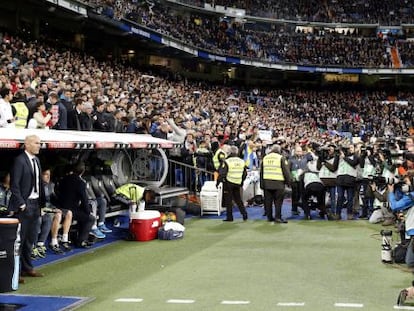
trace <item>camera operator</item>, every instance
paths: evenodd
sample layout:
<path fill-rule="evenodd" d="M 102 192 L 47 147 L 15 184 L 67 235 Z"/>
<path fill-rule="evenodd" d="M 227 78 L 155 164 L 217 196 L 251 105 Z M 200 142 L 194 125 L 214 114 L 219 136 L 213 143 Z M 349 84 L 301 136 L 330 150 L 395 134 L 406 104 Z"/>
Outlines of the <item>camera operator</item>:
<path fill-rule="evenodd" d="M 303 188 L 304 190 L 302 198 L 302 204 L 305 216 L 304 219 L 309 220 L 311 219 L 310 211 L 311 209 L 311 205 L 309 201 L 312 196 L 315 196 L 317 201 L 317 207 L 319 210 L 319 216 L 323 219 L 326 213 L 325 200 L 325 187 L 319 176 L 319 171 L 317 168 L 317 160 L 312 160 L 307 164 L 307 168 L 301 176 L 301 180 L 303 183 Z"/>
<path fill-rule="evenodd" d="M 369 222 L 374 224 L 382 222 L 382 226 L 393 225 L 395 222 L 395 216 L 392 212 L 389 207 L 388 199 L 388 191 L 387 184 L 380 180 L 378 181 L 378 183 L 376 179 L 369 181 L 369 186 L 374 196 L 373 207 L 373 211 L 369 218 Z"/>
<path fill-rule="evenodd" d="M 326 190 L 329 194 L 330 198 L 330 210 L 327 211 L 328 219 L 329 220 L 339 219 L 338 215 L 336 215 L 336 182 L 337 172 L 339 161 L 339 154 L 335 151 L 336 146 L 332 144 L 328 144 L 327 149 L 321 149 L 318 151 L 317 170 L 319 170 L 319 176 L 324 185 Z"/>
<path fill-rule="evenodd" d="M 342 208 L 346 207 L 348 216 L 348 220 L 353 220 L 353 204 L 355 193 L 355 189 L 357 174 L 357 167 L 359 163 L 359 158 L 355 152 L 355 148 L 352 144 L 347 146 L 343 146 L 340 149 L 339 158 L 340 158 L 338 167 L 337 178 L 337 189 L 338 195 L 336 211 L 336 218 L 341 219 L 341 214 Z M 346 206 L 345 203 L 345 194 L 346 196 Z"/>
<path fill-rule="evenodd" d="M 362 200 L 363 204 L 362 208 L 362 212 L 359 218 L 368 219 L 368 215 L 372 213 L 373 211 L 374 194 L 373 193 L 371 187 L 369 187 L 370 178 L 376 174 L 376 161 L 372 146 L 361 147 L 360 161 L 359 165 L 362 170 L 362 178 L 361 182 L 362 192 Z"/>
<path fill-rule="evenodd" d="M 405 259 L 406 264 L 410 267 L 414 267 L 414 238 L 414 202 L 413 179 L 414 171 L 410 170 L 408 174 L 403 177 L 403 181 L 400 187 L 396 188 L 394 184 L 388 184 L 388 198 L 391 209 L 395 212 L 400 211 L 405 211 L 405 229 L 406 237 L 410 237 L 410 242 L 407 251 Z"/>

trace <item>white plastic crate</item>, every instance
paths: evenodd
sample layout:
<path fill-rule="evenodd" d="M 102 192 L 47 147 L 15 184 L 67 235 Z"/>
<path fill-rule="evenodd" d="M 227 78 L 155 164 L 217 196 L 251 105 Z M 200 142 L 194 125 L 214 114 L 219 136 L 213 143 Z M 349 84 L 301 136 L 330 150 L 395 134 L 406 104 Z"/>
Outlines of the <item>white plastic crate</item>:
<path fill-rule="evenodd" d="M 216 181 L 207 181 L 203 186 L 200 192 L 201 215 L 206 214 L 216 214 L 220 216 L 222 211 L 226 210 L 222 207 L 222 183 L 216 188 Z M 214 182 L 214 186 L 212 186 Z"/>

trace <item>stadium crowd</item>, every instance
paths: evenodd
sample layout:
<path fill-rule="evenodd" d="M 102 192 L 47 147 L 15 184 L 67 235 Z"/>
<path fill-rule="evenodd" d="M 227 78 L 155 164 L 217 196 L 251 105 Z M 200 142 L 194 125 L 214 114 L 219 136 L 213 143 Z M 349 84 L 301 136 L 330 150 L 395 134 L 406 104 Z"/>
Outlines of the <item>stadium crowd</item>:
<path fill-rule="evenodd" d="M 413 21 L 412 15 L 413 11 L 413 4 L 409 1 L 394 0 L 380 3 L 374 0 L 366 1 L 331 0 L 327 1 L 315 0 L 311 1 L 301 0 L 290 1 L 286 0 L 278 1 L 271 1 L 267 0 L 257 1 L 235 1 L 229 0 L 207 1 L 197 1 L 181 0 L 178 2 L 204 7 L 206 3 L 214 6 L 219 5 L 231 8 L 246 9 L 246 15 L 285 20 L 336 23 L 354 23 L 369 24 L 392 25 L 411 24 Z"/>
<path fill-rule="evenodd" d="M 356 30 L 340 33 L 325 30 L 312 33 L 297 30 L 295 24 L 286 24 L 282 25 L 261 23 L 260 25 L 233 21 L 193 11 L 189 11 L 184 14 L 172 6 L 144 2 L 137 4 L 127 3 L 124 11 L 126 18 L 155 31 L 172 37 L 197 48 L 224 55 L 239 56 L 264 60 L 269 62 L 313 65 L 382 68 L 389 68 L 393 66 L 389 50 L 391 46 L 400 47 L 400 57 L 404 66 L 410 66 L 413 62 L 410 48 L 411 44 L 404 40 L 396 40 L 399 35 L 389 33 L 378 37 L 375 31 L 363 34 Z"/>

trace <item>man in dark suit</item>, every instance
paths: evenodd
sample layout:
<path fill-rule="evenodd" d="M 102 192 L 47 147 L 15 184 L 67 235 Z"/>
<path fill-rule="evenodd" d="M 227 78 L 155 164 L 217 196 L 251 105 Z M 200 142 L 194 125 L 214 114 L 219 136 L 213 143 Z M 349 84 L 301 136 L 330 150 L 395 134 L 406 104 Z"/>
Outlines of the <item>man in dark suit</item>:
<path fill-rule="evenodd" d="M 78 232 L 77 247 L 88 248 L 92 245 L 88 240 L 89 234 L 92 227 L 95 222 L 95 218 L 92 214 L 92 209 L 88 202 L 86 183 L 81 177 L 85 170 L 85 163 L 80 162 L 65 176 L 59 181 L 57 189 L 57 194 L 59 198 L 60 207 L 63 209 L 71 210 L 73 214 L 73 219 L 77 220 L 78 226 Z"/>
<path fill-rule="evenodd" d="M 24 152 L 17 156 L 12 167 L 10 175 L 11 180 L 11 184 L 10 188 L 12 193 L 10 201 L 9 210 L 11 215 L 15 215 L 19 220 L 21 224 L 20 234 L 21 244 L 20 252 L 21 268 L 21 276 L 41 277 L 43 274 L 34 270 L 31 258 L 32 247 L 37 234 L 36 229 L 36 225 L 40 216 L 40 207 L 43 206 L 45 201 L 43 188 L 41 185 L 41 180 L 40 175 L 41 169 L 39 160 L 36 155 L 38 155 L 40 150 L 40 138 L 35 135 L 30 135 L 25 138 Z"/>

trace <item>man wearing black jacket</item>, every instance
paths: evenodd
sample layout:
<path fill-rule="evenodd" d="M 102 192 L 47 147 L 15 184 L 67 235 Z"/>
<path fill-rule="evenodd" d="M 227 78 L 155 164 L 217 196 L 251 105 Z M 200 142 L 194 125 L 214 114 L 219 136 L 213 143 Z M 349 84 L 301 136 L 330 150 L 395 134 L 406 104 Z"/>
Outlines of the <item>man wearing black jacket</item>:
<path fill-rule="evenodd" d="M 88 203 L 88 199 L 86 189 L 86 183 L 81 177 L 85 170 L 85 164 L 81 162 L 76 165 L 70 172 L 59 181 L 57 191 L 61 208 L 71 210 L 73 214 L 73 219 L 77 220 L 79 226 L 77 244 L 78 247 L 87 248 L 91 246 L 91 243 L 87 240 L 92 227 L 95 222 L 95 218 L 92 214 L 92 208 Z"/>

